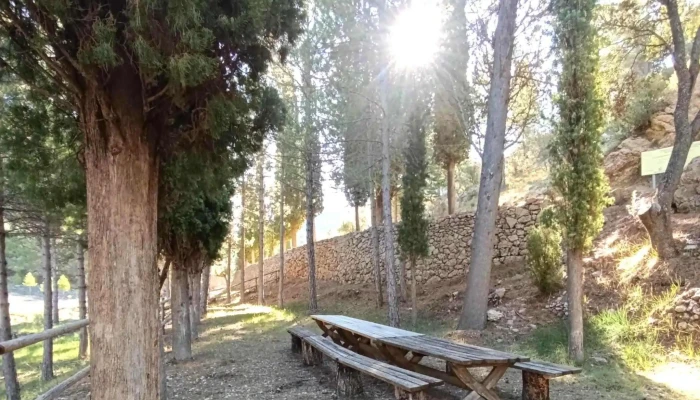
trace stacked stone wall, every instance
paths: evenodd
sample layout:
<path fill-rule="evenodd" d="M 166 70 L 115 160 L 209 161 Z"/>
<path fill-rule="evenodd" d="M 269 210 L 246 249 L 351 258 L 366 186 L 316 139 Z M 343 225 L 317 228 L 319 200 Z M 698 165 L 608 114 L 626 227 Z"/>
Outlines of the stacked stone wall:
<path fill-rule="evenodd" d="M 429 255 L 417 262 L 417 282 L 422 283 L 432 283 L 460 276 L 465 274 L 469 264 L 471 239 L 473 234 L 474 220 L 474 213 L 463 213 L 442 218 L 431 222 L 428 229 L 429 247 Z M 315 242 L 317 279 L 350 284 L 359 284 L 373 282 L 372 265 L 371 232 L 367 230 Z M 526 245 L 526 233 L 533 226 L 542 207 L 542 199 L 532 199 L 519 206 L 500 207 L 495 241 L 494 265 L 524 261 L 527 252 Z M 306 246 L 301 246 L 285 252 L 285 275 L 287 279 L 303 279 L 308 277 Z M 264 261 L 265 274 L 279 269 L 279 256 L 273 256 Z M 382 228 L 379 233 L 381 268 L 384 271 L 384 234 Z M 250 264 L 246 269 L 246 279 L 251 279 L 257 276 L 258 264 Z M 398 256 L 398 244 L 395 248 Z M 234 282 L 239 281 L 236 275 Z"/>

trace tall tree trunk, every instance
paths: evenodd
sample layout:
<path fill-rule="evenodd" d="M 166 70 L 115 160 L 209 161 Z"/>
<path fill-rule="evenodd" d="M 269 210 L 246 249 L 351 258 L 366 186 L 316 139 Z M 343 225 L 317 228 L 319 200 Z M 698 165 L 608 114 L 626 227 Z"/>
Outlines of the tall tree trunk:
<path fill-rule="evenodd" d="M 240 298 L 239 303 L 245 303 L 245 272 L 246 266 L 245 239 L 245 194 L 246 190 L 245 179 L 245 174 L 242 178 L 241 191 L 241 212 L 240 235 L 239 265 L 240 271 Z"/>
<path fill-rule="evenodd" d="M 200 309 L 200 313 L 201 317 L 205 317 L 207 313 L 208 300 L 209 294 L 210 277 L 211 267 L 208 261 L 205 267 L 202 272 L 201 281 L 201 290 Z"/>
<path fill-rule="evenodd" d="M 672 257 L 678 254 L 673 237 L 673 229 L 671 216 L 674 195 L 680 181 L 693 139 L 700 131 L 700 111 L 696 113 L 691 123 L 689 119 L 689 112 L 692 95 L 700 69 L 700 30 L 695 30 L 692 46 L 686 46 L 685 32 L 680 15 L 677 0 L 668 0 L 661 3 L 665 5 L 673 41 L 673 64 L 678 82 L 677 87 L 677 99 L 674 114 L 675 139 L 671 155 L 655 196 L 651 203 L 646 210 L 641 210 L 640 219 L 649 233 L 652 244 L 659 255 L 664 258 Z M 686 51 L 691 48 L 690 58 Z"/>
<path fill-rule="evenodd" d="M 355 208 L 355 231 L 358 232 L 361 230 L 360 227 L 359 207 L 359 205 L 356 204 L 354 208 Z"/>
<path fill-rule="evenodd" d="M 227 304 L 231 304 L 231 264 L 232 242 L 230 234 L 227 240 L 227 256 L 226 279 L 226 288 Z"/>
<path fill-rule="evenodd" d="M 188 266 L 190 289 L 190 328 L 192 341 L 198 338 L 198 328 L 200 320 L 200 307 L 201 285 L 201 272 L 198 272 L 198 268 L 193 268 L 193 266 Z"/>
<path fill-rule="evenodd" d="M 418 311 L 417 306 L 417 292 L 416 261 L 416 257 L 411 257 L 411 264 L 410 268 L 411 276 L 411 297 L 412 319 L 412 323 L 414 327 L 417 325 L 417 315 Z"/>
<path fill-rule="evenodd" d="M 167 379 L 165 363 L 164 334 L 163 330 L 160 330 L 159 333 L 160 360 L 159 371 L 159 375 L 160 395 L 159 400 L 167 400 Z"/>
<path fill-rule="evenodd" d="M 454 160 L 450 160 L 447 165 L 447 188 L 448 210 L 448 215 L 454 215 L 456 208 L 456 198 L 454 178 L 455 168 L 455 164 Z"/>
<path fill-rule="evenodd" d="M 52 324 L 55 326 L 59 324 L 59 311 L 58 307 L 59 299 L 59 294 L 58 281 L 59 277 L 58 270 L 58 260 L 57 253 L 56 238 L 52 236 L 51 241 L 51 247 L 52 255 L 51 260 L 52 278 Z"/>
<path fill-rule="evenodd" d="M 371 234 L 372 256 L 373 267 L 375 284 L 376 304 L 379 309 L 383 306 L 383 295 L 381 273 L 380 267 L 379 244 L 376 209 L 372 204 L 371 206 L 371 217 L 372 221 Z"/>
<path fill-rule="evenodd" d="M 264 148 L 260 154 L 257 168 L 258 186 L 258 205 L 259 209 L 258 222 L 258 246 L 259 251 L 258 256 L 258 304 L 263 305 L 265 301 L 264 284 L 264 214 L 265 210 L 264 197 Z"/>
<path fill-rule="evenodd" d="M 306 165 L 306 188 L 305 192 L 306 198 L 306 222 L 307 254 L 309 289 L 309 311 L 314 314 L 318 309 L 317 297 L 316 278 L 314 228 L 315 209 L 314 211 L 314 187 L 313 154 L 310 154 L 311 150 L 311 146 L 307 144 Z"/>
<path fill-rule="evenodd" d="M 459 323 L 459 329 L 485 329 L 493 250 L 493 244 L 503 170 L 503 155 L 510 88 L 512 55 L 517 7 L 517 0 L 501 0 L 497 25 L 494 37 L 494 59 L 488 103 L 488 111 L 483 160 L 474 232 L 471 247 L 471 259 L 462 313 Z"/>
<path fill-rule="evenodd" d="M 8 266 L 6 256 L 6 233 L 4 227 L 4 185 L 3 160 L 0 156 L 0 341 L 4 341 L 12 339 L 12 331 L 9 306 L 8 277 Z M 3 355 L 3 375 L 5 384 L 6 400 L 20 400 L 20 389 L 17 377 L 15 360 L 12 351 Z"/>
<path fill-rule="evenodd" d="M 85 135 L 85 156 L 87 187 L 88 232 L 90 248 L 88 263 L 90 270 L 87 276 L 90 293 L 88 308 L 90 319 L 90 383 L 92 400 L 132 399 L 137 400 L 154 400 L 160 397 L 159 375 L 160 353 L 158 337 L 161 326 L 157 316 L 159 301 L 158 294 L 157 241 L 158 160 L 155 135 L 161 131 L 156 120 L 145 121 L 141 100 L 140 82 L 129 81 L 130 77 L 139 77 L 119 68 L 113 72 L 110 96 L 103 96 L 91 82 L 86 85 L 80 112 L 82 129 Z M 122 68 L 129 69 L 129 64 L 125 63 Z"/>
<path fill-rule="evenodd" d="M 280 250 L 279 255 L 280 261 L 278 277 L 278 308 L 284 308 L 284 284 L 285 246 L 284 205 L 284 189 L 282 186 L 280 197 Z M 284 159 L 282 159 L 281 167 L 282 171 L 281 175 L 284 176 Z"/>
<path fill-rule="evenodd" d="M 583 254 L 581 250 L 573 249 L 567 250 L 567 287 L 569 319 L 569 357 L 578 363 L 584 362 L 584 346 L 583 341 L 584 337 L 583 314 Z"/>
<path fill-rule="evenodd" d="M 406 262 L 400 258 L 397 261 L 399 265 L 399 280 L 401 296 L 401 300 L 407 303 L 408 299 L 408 288 L 407 279 Z"/>
<path fill-rule="evenodd" d="M 44 276 L 43 288 L 44 294 L 44 330 L 52 329 L 53 325 L 52 304 L 52 273 L 50 229 L 48 219 L 45 219 L 42 235 L 42 252 Z M 41 375 L 44 382 L 53 379 L 53 339 L 48 339 L 43 342 L 43 355 Z"/>
<path fill-rule="evenodd" d="M 191 340 L 192 342 L 190 321 L 189 302 L 189 278 L 186 266 L 180 261 L 173 261 L 171 275 L 171 305 L 172 327 L 172 350 L 175 360 L 180 361 L 187 360 L 192 357 Z"/>
<path fill-rule="evenodd" d="M 86 292 L 87 288 L 86 283 L 84 256 L 84 241 L 79 237 L 76 248 L 78 280 L 78 297 L 79 319 L 83 319 L 87 318 L 87 311 Z M 84 359 L 87 357 L 88 343 L 88 332 L 86 326 L 79 331 L 79 358 Z"/>
<path fill-rule="evenodd" d="M 376 195 L 374 199 L 373 200 L 373 206 L 375 209 L 375 213 L 377 220 L 377 224 L 382 224 L 384 220 L 383 213 L 383 200 L 381 188 L 380 188 L 376 190 Z"/>
<path fill-rule="evenodd" d="M 399 306 L 398 304 L 396 275 L 394 267 L 394 237 L 391 206 L 391 197 L 390 193 L 391 185 L 390 177 L 391 169 L 390 149 L 389 126 L 388 115 L 382 115 L 382 193 L 384 226 L 385 264 L 387 287 L 387 294 L 389 325 L 395 327 L 400 327 L 400 321 Z M 387 94 L 388 76 L 385 75 L 381 77 L 380 90 L 381 103 L 384 110 L 388 110 Z"/>

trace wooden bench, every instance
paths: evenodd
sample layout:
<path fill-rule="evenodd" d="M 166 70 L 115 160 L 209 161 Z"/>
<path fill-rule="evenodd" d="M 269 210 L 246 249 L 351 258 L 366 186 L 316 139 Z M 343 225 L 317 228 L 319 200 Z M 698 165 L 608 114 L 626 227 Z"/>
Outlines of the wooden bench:
<path fill-rule="evenodd" d="M 426 399 L 425 391 L 430 387 L 443 384 L 442 380 L 434 378 L 410 371 L 363 356 L 337 344 L 330 340 L 317 335 L 308 336 L 303 340 L 306 344 L 338 364 L 338 372 L 337 393 L 340 398 L 348 398 L 356 396 L 363 392 L 359 373 L 364 373 L 394 386 L 397 399 L 412 400 L 422 400 Z M 320 360 L 320 356 L 313 359 Z"/>
<path fill-rule="evenodd" d="M 286 329 L 291 336 L 291 346 L 293 352 L 298 353 L 303 350 L 303 339 L 313 336 L 319 336 L 320 334 L 302 326 L 296 326 Z"/>
<path fill-rule="evenodd" d="M 530 361 L 528 362 L 520 362 L 515 364 L 514 368 L 522 370 L 523 391 L 522 396 L 522 400 L 549 400 L 549 380 L 566 375 L 581 373 L 582 369 L 578 368 L 541 361 Z"/>

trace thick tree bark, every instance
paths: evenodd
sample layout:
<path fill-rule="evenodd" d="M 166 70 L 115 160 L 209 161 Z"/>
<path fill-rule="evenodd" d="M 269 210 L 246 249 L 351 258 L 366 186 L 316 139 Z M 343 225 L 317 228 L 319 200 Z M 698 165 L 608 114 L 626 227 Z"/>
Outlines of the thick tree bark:
<path fill-rule="evenodd" d="M 414 328 L 417 324 L 417 312 L 418 314 L 417 305 L 417 289 L 416 266 L 416 261 L 415 257 L 411 257 L 411 264 L 410 268 L 411 274 L 411 299 L 412 317 L 412 321 Z"/>
<path fill-rule="evenodd" d="M 44 276 L 43 288 L 44 292 L 44 330 L 52 329 L 53 325 L 52 304 L 52 278 L 51 247 L 50 230 L 48 220 L 45 220 L 42 236 L 42 252 Z M 41 373 L 43 382 L 53 379 L 53 339 L 48 339 L 43 342 L 43 352 L 42 369 Z"/>
<path fill-rule="evenodd" d="M 391 169 L 389 127 L 388 115 L 382 116 L 382 188 L 384 231 L 385 257 L 385 264 L 387 287 L 387 294 L 389 325 L 395 327 L 400 327 L 400 321 L 399 306 L 398 304 L 396 275 L 394 267 L 394 237 L 391 206 L 391 197 L 390 192 L 391 186 Z M 380 90 L 381 103 L 384 110 L 388 110 L 387 93 L 387 82 L 388 76 L 381 77 Z"/>
<path fill-rule="evenodd" d="M 364 392 L 362 384 L 361 373 L 354 369 L 338 363 L 337 366 L 337 398 L 342 399 L 350 399 L 355 398 L 363 394 Z"/>
<path fill-rule="evenodd" d="M 244 304 L 245 300 L 245 272 L 246 264 L 245 257 L 246 259 L 245 246 L 245 193 L 246 191 L 245 176 L 243 176 L 241 186 L 241 212 L 240 235 L 239 265 L 240 271 L 240 298 L 239 302 Z"/>
<path fill-rule="evenodd" d="M 355 231 L 358 232 L 361 230 L 360 227 L 359 207 L 357 204 L 356 204 L 354 208 L 355 208 Z"/>
<path fill-rule="evenodd" d="M 78 297 L 79 319 L 83 319 L 87 318 L 87 311 L 86 292 L 87 288 L 86 283 L 84 256 L 84 244 L 81 238 L 78 241 L 76 248 L 78 280 Z M 88 328 L 84 327 L 79 332 L 79 358 L 84 359 L 87 357 L 88 343 Z"/>
<path fill-rule="evenodd" d="M 314 314 L 318 309 L 317 297 L 316 278 L 315 250 L 314 231 L 314 220 L 315 216 L 314 203 L 314 190 L 313 186 L 314 182 L 313 159 L 313 155 L 309 154 L 311 150 L 309 145 L 307 145 L 306 164 L 306 186 L 305 190 L 306 200 L 306 222 L 307 254 L 307 263 L 309 271 L 308 279 L 309 281 L 309 311 Z"/>
<path fill-rule="evenodd" d="M 278 286 L 278 307 L 283 309 L 284 305 L 284 283 L 285 245 L 284 206 L 284 188 L 282 188 L 280 198 L 280 251 L 279 255 L 280 263 L 279 267 Z M 284 165 L 282 162 L 282 176 L 284 172 Z"/>
<path fill-rule="evenodd" d="M 550 400 L 549 391 L 549 380 L 542 375 L 525 371 L 522 372 L 522 400 Z"/>
<path fill-rule="evenodd" d="M 200 308 L 201 286 L 201 272 L 197 272 L 199 268 L 193 268 L 192 266 L 188 266 L 190 289 L 190 328 L 192 341 L 198 338 L 198 328 L 200 320 Z"/>
<path fill-rule="evenodd" d="M 696 113 L 692 121 L 689 120 L 689 111 L 693 89 L 700 71 L 700 27 L 696 30 L 691 49 L 690 58 L 688 58 L 684 29 L 676 0 L 662 1 L 666 8 L 673 41 L 673 63 L 678 82 L 677 100 L 674 115 L 675 138 L 674 145 L 668 165 L 659 185 L 657 192 L 649 207 L 645 210 L 641 210 L 640 219 L 649 233 L 652 244 L 658 255 L 665 259 L 678 255 L 673 236 L 673 228 L 671 216 L 674 195 L 680 181 L 693 139 L 700 130 L 700 112 Z"/>
<path fill-rule="evenodd" d="M 208 262 L 202 272 L 201 281 L 201 287 L 200 310 L 200 316 L 205 317 L 207 313 L 208 300 L 209 294 L 210 277 L 211 267 Z"/>
<path fill-rule="evenodd" d="M 52 278 L 52 322 L 54 326 L 59 324 L 59 311 L 58 307 L 59 299 L 59 294 L 58 281 L 59 277 L 58 268 L 58 262 L 56 241 L 55 237 L 52 237 L 51 242 L 51 247 L 52 255 L 51 260 Z"/>
<path fill-rule="evenodd" d="M 0 341 L 4 341 L 12 339 L 12 331 L 9 306 L 8 277 L 8 266 L 6 256 L 6 233 L 4 227 L 4 186 L 3 161 L 0 157 Z M 20 400 L 20 389 L 17 377 L 14 353 L 3 354 L 3 374 L 5 385 L 5 391 L 7 400 Z"/>
<path fill-rule="evenodd" d="M 257 290 L 258 298 L 258 304 L 263 305 L 265 301 L 264 284 L 264 214 L 265 210 L 264 197 L 264 164 L 264 149 L 260 154 L 257 168 L 258 188 L 258 206 L 259 210 L 258 221 L 258 275 L 258 286 Z"/>
<path fill-rule="evenodd" d="M 584 338 L 583 313 L 583 254 L 581 250 L 573 249 L 567 250 L 567 287 L 569 319 L 569 357 L 578 363 L 584 362 L 584 346 L 583 342 Z"/>
<path fill-rule="evenodd" d="M 496 223 L 503 170 L 503 155 L 511 76 L 511 67 L 517 6 L 517 0 L 501 0 L 497 25 L 494 40 L 494 61 L 489 94 L 487 124 L 482 168 L 474 232 L 471 247 L 471 259 L 463 308 L 458 328 L 463 330 L 470 329 L 485 329 L 493 250 L 493 244 L 496 228 Z"/>
<path fill-rule="evenodd" d="M 372 258 L 374 275 L 376 299 L 376 304 L 379 309 L 383 306 L 383 295 L 381 273 L 380 267 L 379 244 L 376 209 L 372 204 L 371 207 L 371 216 L 372 222 L 371 232 L 372 254 Z"/>
<path fill-rule="evenodd" d="M 447 165 L 446 171 L 447 173 L 447 188 L 448 210 L 448 215 L 452 215 L 455 213 L 456 205 L 456 197 L 454 180 L 455 166 L 455 162 L 452 160 L 450 160 Z"/>
<path fill-rule="evenodd" d="M 159 369 L 159 376 L 160 396 L 159 400 L 167 400 L 167 379 L 165 363 L 164 333 L 161 329 L 159 332 L 160 362 Z"/>
<path fill-rule="evenodd" d="M 155 136 L 163 130 L 156 118 L 145 122 L 138 72 L 129 70 L 131 63 L 123 63 L 121 67 L 113 69 L 108 89 L 104 91 L 91 82 L 86 83 L 80 113 L 82 129 L 85 135 L 85 159 L 87 184 L 89 263 L 88 285 L 90 289 L 89 313 L 90 317 L 90 383 L 92 400 L 132 399 L 137 400 L 154 400 L 160 397 L 159 375 L 160 361 L 159 334 L 162 327 L 158 318 L 158 295 L 157 240 L 158 161 Z"/>
<path fill-rule="evenodd" d="M 189 306 L 189 277 L 185 265 L 181 262 L 174 262 L 172 266 L 171 279 L 171 305 L 172 327 L 172 350 L 175 360 L 180 361 L 187 360 L 192 357 L 191 340 L 191 332 Z"/>
<path fill-rule="evenodd" d="M 381 188 L 378 188 L 376 192 L 376 196 L 373 200 L 373 206 L 375 210 L 375 214 L 377 219 L 377 224 L 382 224 L 384 220 L 383 211 L 383 200 Z"/>

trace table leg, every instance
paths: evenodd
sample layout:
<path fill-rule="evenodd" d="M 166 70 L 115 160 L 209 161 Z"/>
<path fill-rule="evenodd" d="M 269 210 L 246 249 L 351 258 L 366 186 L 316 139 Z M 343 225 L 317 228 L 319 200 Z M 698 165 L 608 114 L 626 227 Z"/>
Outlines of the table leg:
<path fill-rule="evenodd" d="M 474 391 L 463 400 L 476 400 L 482 398 L 489 400 L 500 400 L 500 398 L 492 389 L 508 368 L 508 366 L 502 366 L 494 367 L 487 377 L 481 382 L 476 379 L 466 367 L 453 365 L 452 370 L 456 376 L 470 388 Z"/>

